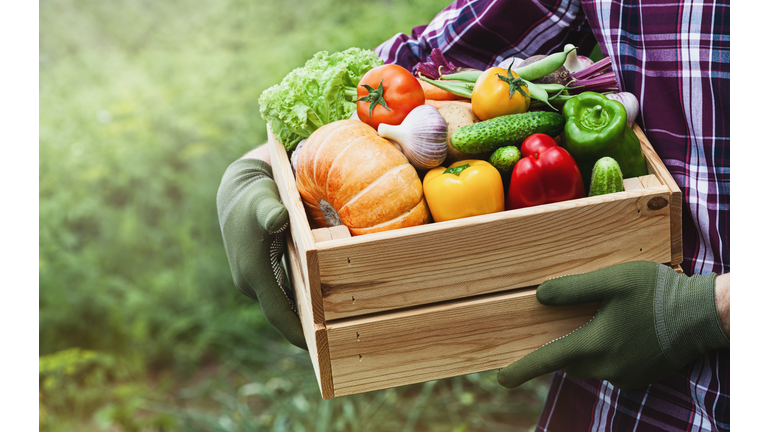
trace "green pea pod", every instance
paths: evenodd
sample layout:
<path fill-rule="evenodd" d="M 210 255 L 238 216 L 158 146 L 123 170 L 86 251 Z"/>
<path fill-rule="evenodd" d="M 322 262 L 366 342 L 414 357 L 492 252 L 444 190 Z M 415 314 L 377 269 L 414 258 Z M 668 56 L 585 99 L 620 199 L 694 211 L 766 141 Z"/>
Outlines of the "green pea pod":
<path fill-rule="evenodd" d="M 647 174 L 647 167 L 638 137 L 626 123 L 626 110 L 621 103 L 608 99 L 604 95 L 593 92 L 584 92 L 566 100 L 561 113 L 566 121 L 564 129 L 562 147 L 566 149 L 577 162 L 582 173 L 590 173 L 598 159 L 607 156 L 617 161 L 625 178 L 637 177 Z M 586 182 L 590 176 L 584 176 Z"/>
<path fill-rule="evenodd" d="M 556 71 L 564 64 L 568 54 L 577 48 L 575 47 L 566 51 L 553 53 L 540 60 L 521 67 L 512 69 L 518 74 L 520 78 L 530 81 L 536 80 Z M 440 79 L 449 80 L 465 81 L 475 83 L 483 71 L 462 71 L 449 74 L 442 74 Z"/>
<path fill-rule="evenodd" d="M 433 80 L 422 75 L 420 75 L 419 78 L 439 88 L 447 91 L 454 94 L 468 98 L 471 98 L 474 86 L 474 83 L 454 83 L 438 80 Z"/>
<path fill-rule="evenodd" d="M 513 70 L 522 78 L 530 81 L 538 79 L 558 70 L 564 64 L 567 57 L 567 54 L 576 49 L 575 47 L 570 50 L 553 53 L 542 59 Z"/>
<path fill-rule="evenodd" d="M 440 78 L 446 80 L 459 81 L 464 81 L 468 82 L 475 83 L 483 71 L 479 70 L 465 71 L 457 72 L 450 74 L 442 74 Z"/>
<path fill-rule="evenodd" d="M 549 95 L 550 101 L 554 97 L 558 96 L 562 94 L 568 94 L 569 87 L 561 84 L 549 83 L 543 84 L 538 82 L 537 85 L 546 91 Z"/>
<path fill-rule="evenodd" d="M 523 80 L 524 85 L 528 88 L 528 95 L 531 99 L 536 100 L 546 105 L 555 111 L 557 109 L 549 103 L 549 95 L 546 89 L 540 85 L 531 82 L 526 80 Z"/>

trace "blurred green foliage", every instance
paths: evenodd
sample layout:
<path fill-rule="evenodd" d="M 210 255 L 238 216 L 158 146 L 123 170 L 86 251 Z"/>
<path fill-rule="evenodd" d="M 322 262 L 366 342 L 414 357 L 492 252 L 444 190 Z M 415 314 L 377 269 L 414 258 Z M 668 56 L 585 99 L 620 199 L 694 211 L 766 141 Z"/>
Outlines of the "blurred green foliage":
<path fill-rule="evenodd" d="M 214 200 L 221 176 L 229 163 L 266 140 L 266 127 L 258 112 L 258 95 L 320 50 L 337 51 L 353 46 L 372 48 L 397 33 L 428 22 L 448 1 L 369 0 L 197 1 L 148 1 L 46 0 L 39 4 L 39 164 L 40 430 L 183 430 L 187 431 L 300 430 L 328 431 L 357 430 L 361 422 L 382 426 L 382 430 L 470 430 L 527 430 L 536 420 L 549 382 L 546 376 L 515 392 L 500 388 L 491 372 L 323 402 L 307 354 L 291 346 L 263 319 L 259 306 L 234 289 L 220 235 Z"/>

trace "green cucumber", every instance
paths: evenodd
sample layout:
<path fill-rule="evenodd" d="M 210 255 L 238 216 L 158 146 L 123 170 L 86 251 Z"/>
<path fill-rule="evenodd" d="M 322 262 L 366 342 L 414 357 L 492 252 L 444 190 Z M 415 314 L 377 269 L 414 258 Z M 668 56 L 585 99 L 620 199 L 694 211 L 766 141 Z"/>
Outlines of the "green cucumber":
<path fill-rule="evenodd" d="M 518 146 L 529 136 L 536 133 L 544 133 L 552 137 L 558 136 L 564 130 L 565 120 L 560 114 L 546 111 L 531 111 L 523 113 L 501 116 L 458 128 L 450 137 L 450 141 L 454 148 L 465 153 L 476 154 L 494 151 L 500 147 L 513 145 Z"/>
<path fill-rule="evenodd" d="M 521 153 L 517 146 L 506 146 L 499 148 L 493 152 L 489 159 L 489 163 L 492 165 L 504 176 L 510 175 L 514 166 L 521 158 Z"/>
<path fill-rule="evenodd" d="M 589 196 L 594 196 L 624 191 L 623 176 L 619 165 L 617 161 L 610 157 L 603 157 L 596 162 L 593 168 L 592 172 Z"/>

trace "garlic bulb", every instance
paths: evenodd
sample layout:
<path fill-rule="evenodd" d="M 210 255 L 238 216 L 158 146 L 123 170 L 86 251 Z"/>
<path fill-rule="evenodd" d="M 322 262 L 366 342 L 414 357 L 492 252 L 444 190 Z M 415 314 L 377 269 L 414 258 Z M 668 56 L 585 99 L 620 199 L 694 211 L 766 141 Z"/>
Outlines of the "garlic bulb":
<path fill-rule="evenodd" d="M 632 93 L 628 92 L 621 92 L 617 93 L 610 93 L 605 95 L 608 99 L 615 100 L 621 103 L 625 108 L 627 115 L 627 125 L 631 126 L 635 121 L 639 113 L 639 102 L 637 98 Z"/>
<path fill-rule="evenodd" d="M 422 105 L 413 109 L 406 117 L 400 125 L 380 124 L 378 128 L 379 135 L 397 143 L 411 164 L 417 169 L 424 170 L 437 167 L 445 160 L 448 151 L 447 144 L 447 122 L 434 106 L 428 105 Z"/>

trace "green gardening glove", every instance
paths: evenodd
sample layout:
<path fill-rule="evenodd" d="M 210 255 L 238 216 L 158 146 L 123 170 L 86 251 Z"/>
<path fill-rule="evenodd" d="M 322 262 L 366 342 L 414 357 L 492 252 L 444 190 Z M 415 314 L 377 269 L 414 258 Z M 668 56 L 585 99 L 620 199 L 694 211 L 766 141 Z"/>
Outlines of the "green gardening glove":
<path fill-rule="evenodd" d="M 289 219 L 287 210 L 281 203 L 270 165 L 259 159 L 240 159 L 229 166 L 224 175 L 217 196 L 218 215 L 225 247 L 235 285 L 240 292 L 259 302 L 267 319 L 287 340 L 296 346 L 307 349 L 296 307 L 292 289 L 288 283 L 281 261 L 285 248 L 285 231 L 288 227 Z"/>
<path fill-rule="evenodd" d="M 666 266 L 650 262 L 633 262 L 613 266 L 589 273 L 556 278 L 543 282 L 537 289 L 537 300 L 544 305 L 559 306 L 599 302 L 599 310 L 591 321 L 569 334 L 548 343 L 499 371 L 497 377 L 500 384 L 506 387 L 515 387 L 535 377 L 562 369 L 575 379 L 595 378 L 609 381 L 619 389 L 640 388 L 664 378 L 710 350 L 729 347 L 729 340 L 722 327 L 715 303 L 715 274 L 689 277 L 678 273 Z"/>

